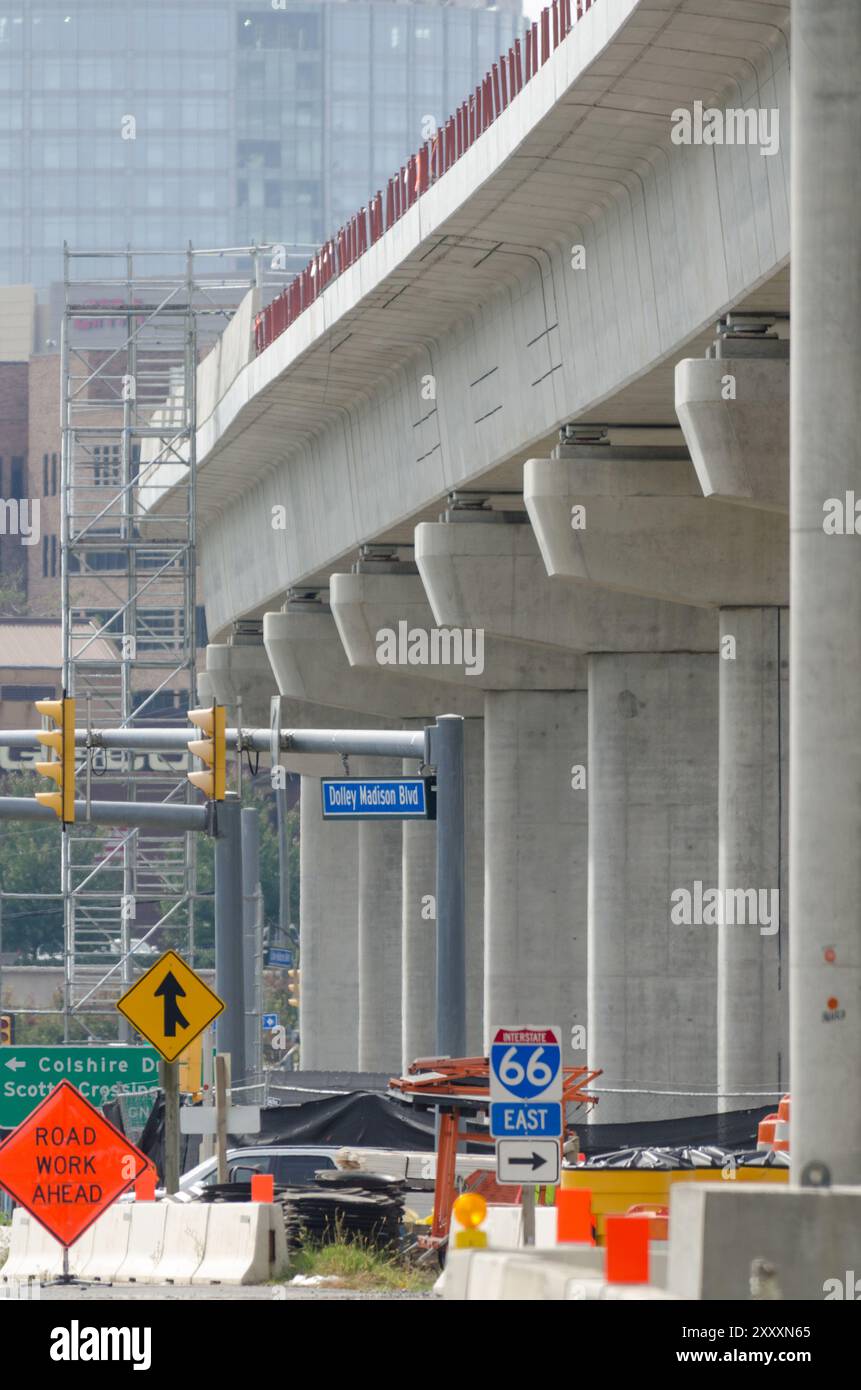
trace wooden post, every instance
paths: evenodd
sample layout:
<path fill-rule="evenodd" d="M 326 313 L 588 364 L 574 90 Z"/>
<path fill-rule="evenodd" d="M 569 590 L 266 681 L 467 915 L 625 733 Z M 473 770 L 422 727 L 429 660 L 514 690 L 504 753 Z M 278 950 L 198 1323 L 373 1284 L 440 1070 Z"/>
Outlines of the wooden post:
<path fill-rule="evenodd" d="M 216 1125 L 217 1174 L 219 1183 L 226 1183 L 228 1179 L 227 1156 L 227 1120 L 229 1085 L 229 1055 L 218 1052 L 215 1059 Z"/>
<path fill-rule="evenodd" d="M 166 1192 L 170 1195 L 179 1191 L 180 1165 L 180 1120 L 179 1063 L 161 1062 L 161 1080 L 164 1096 L 164 1175 Z"/>
<path fill-rule="evenodd" d="M 528 1182 L 523 1185 L 521 1206 L 522 1210 L 523 1242 L 524 1246 L 535 1246 L 535 1182 Z"/>
<path fill-rule="evenodd" d="M 203 1090 L 202 1105 L 208 1108 L 214 1106 L 214 1070 L 213 1047 L 213 1025 L 208 1025 L 203 1034 L 202 1075 Z M 215 1153 L 215 1137 L 214 1132 L 204 1134 L 201 1138 L 200 1159 L 204 1160 L 213 1157 Z"/>

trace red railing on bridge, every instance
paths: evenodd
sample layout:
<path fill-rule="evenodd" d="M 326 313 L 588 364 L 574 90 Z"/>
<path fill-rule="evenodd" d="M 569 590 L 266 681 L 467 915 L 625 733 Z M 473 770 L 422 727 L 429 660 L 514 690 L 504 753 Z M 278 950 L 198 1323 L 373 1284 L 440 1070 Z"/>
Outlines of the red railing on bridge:
<path fill-rule="evenodd" d="M 385 196 L 379 192 L 315 253 L 309 263 L 255 319 L 255 349 L 259 355 L 309 307 L 333 279 L 347 269 L 390 229 L 425 192 L 452 167 L 516 97 L 569 34 L 573 26 L 598 0 L 552 0 L 536 21 L 492 67 L 475 90 L 407 163 L 388 181 Z"/>

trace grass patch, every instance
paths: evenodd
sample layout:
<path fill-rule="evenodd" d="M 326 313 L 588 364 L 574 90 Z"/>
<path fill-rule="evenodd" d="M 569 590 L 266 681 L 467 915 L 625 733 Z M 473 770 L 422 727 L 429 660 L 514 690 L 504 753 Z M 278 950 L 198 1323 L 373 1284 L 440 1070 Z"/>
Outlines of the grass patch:
<path fill-rule="evenodd" d="M 356 1241 L 338 1241 L 330 1244 L 320 1245 L 307 1244 L 291 1255 L 288 1282 L 296 1274 L 336 1277 L 340 1287 L 364 1290 L 378 1289 L 418 1292 L 430 1291 L 437 1274 L 416 1268 L 397 1256 Z"/>

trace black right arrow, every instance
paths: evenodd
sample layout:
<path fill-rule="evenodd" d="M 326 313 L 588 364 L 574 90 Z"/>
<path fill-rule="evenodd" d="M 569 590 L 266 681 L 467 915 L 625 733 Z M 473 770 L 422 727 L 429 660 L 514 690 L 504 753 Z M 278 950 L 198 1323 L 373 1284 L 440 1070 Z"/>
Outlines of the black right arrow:
<path fill-rule="evenodd" d="M 531 1156 L 519 1158 L 515 1157 L 510 1158 L 509 1162 L 512 1166 L 517 1165 L 523 1165 L 530 1166 L 533 1171 L 538 1167 L 544 1165 L 547 1160 L 539 1154 L 534 1151 Z"/>
<path fill-rule="evenodd" d="M 189 1028 L 188 1021 L 182 1013 L 177 1003 L 178 997 L 185 997 L 185 992 L 173 974 L 169 971 L 155 992 L 155 997 L 164 997 L 164 1020 L 163 1031 L 166 1038 L 175 1038 L 177 1025 L 182 1029 Z"/>

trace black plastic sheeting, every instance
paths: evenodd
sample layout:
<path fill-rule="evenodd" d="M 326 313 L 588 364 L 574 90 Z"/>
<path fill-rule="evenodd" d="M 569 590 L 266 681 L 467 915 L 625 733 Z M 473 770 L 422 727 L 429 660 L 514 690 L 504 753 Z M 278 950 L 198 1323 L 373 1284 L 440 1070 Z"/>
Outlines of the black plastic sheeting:
<path fill-rule="evenodd" d="M 265 1144 L 351 1146 L 431 1152 L 435 1149 L 433 1128 L 419 1123 L 396 1102 L 376 1093 L 356 1092 L 261 1111 L 261 1134 L 229 1136 L 229 1146 L 236 1148 Z M 636 1123 L 587 1124 L 585 1118 L 575 1117 L 573 1127 L 578 1134 L 579 1149 L 587 1158 L 636 1149 L 717 1147 L 732 1151 L 750 1151 L 756 1148 L 758 1122 L 773 1111 L 773 1105 L 724 1113 Z M 157 1098 L 138 1145 L 154 1162 L 163 1177 L 163 1096 Z M 181 1136 L 181 1171 L 186 1171 L 197 1162 L 199 1136 Z M 122 1130 L 119 1104 L 112 1103 L 104 1107 L 105 1114 Z M 493 1158 L 486 1145 L 476 1157 Z"/>
<path fill-rule="evenodd" d="M 228 1135 L 228 1147 L 235 1148 L 282 1144 L 302 1146 L 372 1147 L 427 1152 L 434 1151 L 434 1130 L 417 1123 L 405 1114 L 400 1106 L 378 1094 L 357 1092 L 302 1103 L 298 1105 L 275 1107 L 261 1111 L 260 1134 Z M 160 1180 L 164 1178 L 164 1099 L 159 1094 L 137 1145 L 156 1165 Z M 180 1172 L 186 1172 L 198 1162 L 199 1136 L 181 1135 Z M 119 1129 L 123 1129 L 119 1103 L 111 1102 L 103 1108 L 106 1115 Z"/>
<path fill-rule="evenodd" d="M 137 1145 L 140 1150 L 155 1163 L 160 1183 L 164 1183 L 164 1094 L 158 1093 Z M 197 1164 L 200 1145 L 200 1137 L 180 1134 L 180 1173 L 186 1172 Z M 124 1131 L 120 1102 L 112 1101 L 102 1106 L 103 1114 L 123 1133 Z"/>
<path fill-rule="evenodd" d="M 260 1135 L 231 1136 L 230 1145 L 240 1147 L 267 1144 L 356 1146 L 417 1151 L 434 1151 L 434 1128 L 418 1123 L 407 1115 L 398 1104 L 375 1093 L 357 1092 L 262 1111 Z"/>
<path fill-rule="evenodd" d="M 635 1123 L 589 1124 L 584 1119 L 572 1122 L 579 1139 L 579 1150 L 589 1158 L 625 1149 L 642 1149 L 716 1146 L 728 1150 L 750 1151 L 756 1148 L 758 1122 L 777 1108 L 773 1105 L 723 1113 Z"/>

